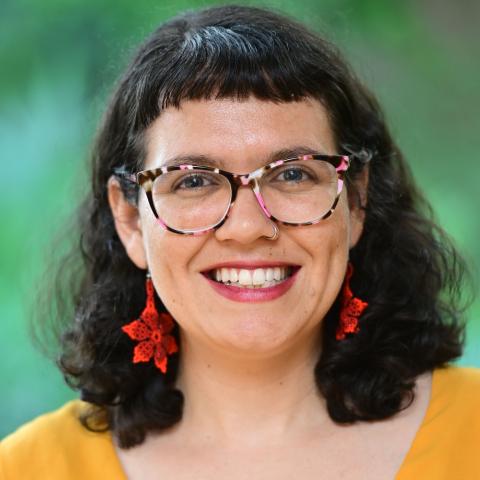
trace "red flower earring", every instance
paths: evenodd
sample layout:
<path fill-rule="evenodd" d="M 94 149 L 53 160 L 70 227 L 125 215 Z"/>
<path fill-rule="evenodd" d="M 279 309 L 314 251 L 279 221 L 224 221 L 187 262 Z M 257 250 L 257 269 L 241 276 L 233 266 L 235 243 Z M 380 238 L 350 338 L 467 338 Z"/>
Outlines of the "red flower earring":
<path fill-rule="evenodd" d="M 349 261 L 347 268 L 346 276 L 344 282 L 342 294 L 342 304 L 340 314 L 340 319 L 336 334 L 336 340 L 343 340 L 346 336 L 347 332 L 353 334 L 359 331 L 358 319 L 368 305 L 368 303 L 363 301 L 358 298 L 354 297 L 350 287 L 350 280 L 353 274 L 353 266 Z"/>
<path fill-rule="evenodd" d="M 178 347 L 175 339 L 170 333 L 174 327 L 174 321 L 171 315 L 167 313 L 159 313 L 156 308 L 154 298 L 154 287 L 149 273 L 147 273 L 146 284 L 146 295 L 147 293 L 146 305 L 139 318 L 122 327 L 122 331 L 128 334 L 132 340 L 138 340 L 139 342 L 134 349 L 133 363 L 148 362 L 153 358 L 156 367 L 164 373 L 167 371 L 167 356 L 178 351 Z"/>

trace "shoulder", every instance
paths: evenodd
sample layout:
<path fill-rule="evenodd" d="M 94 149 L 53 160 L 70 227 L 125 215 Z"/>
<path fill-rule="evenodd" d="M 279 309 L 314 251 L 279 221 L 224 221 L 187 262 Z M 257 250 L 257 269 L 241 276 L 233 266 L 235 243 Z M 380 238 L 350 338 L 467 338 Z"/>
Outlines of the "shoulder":
<path fill-rule="evenodd" d="M 478 462 L 478 445 L 480 445 L 480 416 L 478 412 L 478 406 L 480 402 L 480 369 L 471 367 L 463 367 L 452 365 L 434 369 L 429 406 L 421 426 L 416 435 L 396 480 L 409 480 L 414 478 L 443 479 L 451 478 L 474 479 L 480 478 L 480 466 Z"/>
<path fill-rule="evenodd" d="M 463 367 L 450 365 L 446 367 L 436 369 L 434 373 L 434 394 L 443 395 L 448 395 L 453 399 L 466 401 L 471 400 L 480 400 L 480 368 L 470 367 Z"/>
<path fill-rule="evenodd" d="M 74 400 L 67 403 L 55 411 L 43 414 L 19 427 L 17 430 L 8 436 L 0 443 L 2 453 L 8 452 L 24 446 L 35 446 L 36 443 L 40 442 L 44 444 L 54 439 L 61 439 L 65 437 L 77 436 L 82 433 L 83 427 L 78 419 L 85 402 Z"/>
<path fill-rule="evenodd" d="M 2 442 L 14 440 L 22 438 L 33 432 L 49 431 L 52 427 L 57 428 L 63 428 L 67 425 L 71 427 L 76 424 L 76 419 L 82 407 L 86 403 L 79 400 L 72 400 L 55 410 L 41 415 L 26 423 L 19 427 L 16 431 L 5 438 Z"/>
<path fill-rule="evenodd" d="M 84 408 L 88 408 L 88 404 L 79 400 L 74 400 L 66 404 L 57 410 L 40 416 L 22 426 L 0 442 L 0 471 L 5 479 L 16 478 L 43 478 L 55 479 L 66 478 L 76 478 L 77 473 L 88 471 L 90 461 L 103 452 L 108 456 L 112 450 L 110 434 L 104 433 L 94 433 L 89 431 L 82 426 L 79 419 L 81 413 Z M 75 476 L 70 475 L 75 472 Z"/>
<path fill-rule="evenodd" d="M 476 382 L 480 384 L 480 368 L 471 366 L 461 366 L 450 364 L 449 365 L 436 369 L 436 372 L 439 372 L 440 374 L 449 376 L 453 378 L 463 379 L 468 381 L 472 381 Z"/>
<path fill-rule="evenodd" d="M 480 442 L 480 416 L 477 409 L 480 404 L 480 369 L 472 367 L 463 367 L 450 365 L 446 367 L 437 369 L 434 372 L 430 405 L 425 423 L 438 424 L 442 423 L 445 430 L 463 437 L 473 437 Z"/>

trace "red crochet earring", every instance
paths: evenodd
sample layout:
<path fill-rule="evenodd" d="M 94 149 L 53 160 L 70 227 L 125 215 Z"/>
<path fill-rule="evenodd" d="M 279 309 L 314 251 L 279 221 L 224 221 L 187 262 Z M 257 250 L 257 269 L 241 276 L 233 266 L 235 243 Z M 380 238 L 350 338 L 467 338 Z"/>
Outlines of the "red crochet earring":
<path fill-rule="evenodd" d="M 349 261 L 347 268 L 346 276 L 344 282 L 342 294 L 342 304 L 340 314 L 340 320 L 336 332 L 336 340 L 343 340 L 346 336 L 347 332 L 353 334 L 359 332 L 358 319 L 368 305 L 368 303 L 361 300 L 361 299 L 354 297 L 350 287 L 350 280 L 353 274 L 353 266 Z"/>
<path fill-rule="evenodd" d="M 156 308 L 154 298 L 154 286 L 149 272 L 147 272 L 146 285 L 146 305 L 139 318 L 126 325 L 122 326 L 122 331 L 128 334 L 132 340 L 138 340 L 139 342 L 134 349 L 133 363 L 148 362 L 153 358 L 156 367 L 165 374 L 167 370 L 167 356 L 178 351 L 178 347 L 175 339 L 170 333 L 174 327 L 174 321 L 171 315 L 167 313 L 159 313 Z"/>

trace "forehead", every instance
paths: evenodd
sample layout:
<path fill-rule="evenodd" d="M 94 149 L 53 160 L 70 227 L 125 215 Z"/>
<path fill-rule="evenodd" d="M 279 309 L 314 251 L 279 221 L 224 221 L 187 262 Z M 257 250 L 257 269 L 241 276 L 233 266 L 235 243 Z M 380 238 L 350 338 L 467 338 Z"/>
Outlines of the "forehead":
<path fill-rule="evenodd" d="M 277 103 L 250 98 L 242 101 L 232 99 L 189 101 L 185 102 L 177 109 L 172 107 L 163 111 L 148 129 L 146 137 L 146 159 L 144 168 L 153 168 L 174 163 L 178 157 L 204 157 L 218 166 L 227 170 L 244 172 L 266 163 L 271 159 L 274 152 L 285 151 L 293 151 L 299 147 L 317 153 L 336 153 L 335 143 L 325 107 L 318 100 L 308 99 L 299 102 Z"/>

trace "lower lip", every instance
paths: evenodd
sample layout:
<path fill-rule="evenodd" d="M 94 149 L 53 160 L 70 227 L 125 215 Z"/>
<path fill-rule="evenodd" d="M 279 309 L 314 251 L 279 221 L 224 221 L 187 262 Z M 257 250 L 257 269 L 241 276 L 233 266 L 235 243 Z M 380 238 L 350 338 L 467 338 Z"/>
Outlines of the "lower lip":
<path fill-rule="evenodd" d="M 223 284 L 215 281 L 208 277 L 208 275 L 204 274 L 203 275 L 215 291 L 229 300 L 240 302 L 261 302 L 273 300 L 283 295 L 291 288 L 295 281 L 300 268 L 298 268 L 292 275 L 280 283 L 274 286 L 263 288 L 245 288 Z"/>

